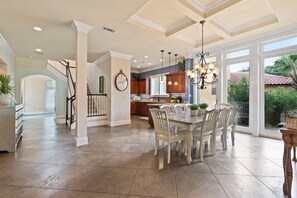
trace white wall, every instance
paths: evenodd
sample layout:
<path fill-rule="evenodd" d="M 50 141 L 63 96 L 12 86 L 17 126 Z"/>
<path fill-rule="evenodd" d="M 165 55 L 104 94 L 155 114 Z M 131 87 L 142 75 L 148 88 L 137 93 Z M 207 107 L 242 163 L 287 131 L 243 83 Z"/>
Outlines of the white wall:
<path fill-rule="evenodd" d="M 6 42 L 4 37 L 0 34 L 0 60 L 2 60 L 1 63 L 2 64 L 1 69 L 0 69 L 2 73 L 7 73 L 5 74 L 11 75 L 12 79 L 11 85 L 14 86 L 15 86 L 15 69 L 14 54 L 12 50 L 8 44 Z"/>
<path fill-rule="evenodd" d="M 21 79 L 28 76 L 33 75 L 44 75 L 49 77 L 56 81 L 56 117 L 59 118 L 65 117 L 66 105 L 66 98 L 68 93 L 67 89 L 67 85 L 65 81 L 62 80 L 51 72 L 47 70 L 47 61 L 32 59 L 19 57 L 15 59 L 16 72 L 15 79 L 17 83 L 16 84 L 16 98 L 19 102 L 20 100 L 20 95 Z"/>
<path fill-rule="evenodd" d="M 104 91 L 107 95 L 106 105 L 108 125 L 113 126 L 122 125 L 131 123 L 130 114 L 130 83 L 125 91 L 118 91 L 115 86 L 115 78 L 122 68 L 124 74 L 128 77 L 128 82 L 130 82 L 130 60 L 130 56 L 114 52 L 110 52 L 104 55 L 103 54 L 104 58 L 98 58 L 101 59 L 99 63 L 93 64 L 88 64 L 88 82 L 92 93 L 99 93 L 99 77 L 104 75 Z"/>
<path fill-rule="evenodd" d="M 46 76 L 40 75 L 31 75 L 33 76 L 29 76 L 22 79 L 24 84 L 23 99 L 24 105 L 24 113 L 27 114 L 37 114 L 54 113 L 54 107 L 52 108 L 48 108 L 48 106 L 52 106 L 54 104 L 48 104 L 51 103 L 55 103 L 55 94 L 49 94 L 49 92 L 53 92 L 51 88 L 55 88 L 55 81 L 52 79 Z M 51 80 L 53 82 L 51 83 L 54 87 L 50 87 L 46 85 L 48 85 Z"/>

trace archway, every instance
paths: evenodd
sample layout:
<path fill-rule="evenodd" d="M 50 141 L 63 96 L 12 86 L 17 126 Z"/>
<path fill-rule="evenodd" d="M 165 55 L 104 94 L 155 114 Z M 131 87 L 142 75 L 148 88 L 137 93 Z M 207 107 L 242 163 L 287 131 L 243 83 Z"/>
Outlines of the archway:
<path fill-rule="evenodd" d="M 56 105 L 56 81 L 49 77 L 44 75 L 31 75 L 21 79 L 21 102 L 23 103 L 24 107 L 24 114 L 27 115 L 32 115 L 53 114 L 55 113 Z"/>

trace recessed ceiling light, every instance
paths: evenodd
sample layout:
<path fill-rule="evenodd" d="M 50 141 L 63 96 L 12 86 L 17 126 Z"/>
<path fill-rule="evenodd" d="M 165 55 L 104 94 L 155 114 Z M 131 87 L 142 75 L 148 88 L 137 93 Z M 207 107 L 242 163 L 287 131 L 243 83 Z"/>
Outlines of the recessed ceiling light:
<path fill-rule="evenodd" d="M 164 60 L 160 59 L 160 63 L 161 62 Z"/>
<path fill-rule="evenodd" d="M 151 63 L 148 63 L 148 65 L 151 65 Z"/>
<path fill-rule="evenodd" d="M 38 49 L 35 49 L 36 52 L 42 52 L 42 49 L 36 48 Z"/>
<path fill-rule="evenodd" d="M 148 56 L 144 56 L 144 58 L 148 58 Z"/>
<path fill-rule="evenodd" d="M 38 31 L 42 31 L 42 28 L 36 26 L 32 28 L 35 30 Z"/>
<path fill-rule="evenodd" d="M 138 61 L 136 60 L 132 61 L 136 63 Z"/>
<path fill-rule="evenodd" d="M 140 68 L 142 66 L 137 66 L 137 68 Z"/>

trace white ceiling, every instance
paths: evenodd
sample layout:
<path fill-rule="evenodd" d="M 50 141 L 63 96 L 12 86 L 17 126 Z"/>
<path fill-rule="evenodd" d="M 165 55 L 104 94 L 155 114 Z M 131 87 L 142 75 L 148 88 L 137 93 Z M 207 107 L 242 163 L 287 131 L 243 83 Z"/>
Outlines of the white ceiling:
<path fill-rule="evenodd" d="M 70 27 L 73 19 L 95 27 L 89 32 L 88 51 L 88 61 L 92 62 L 108 51 L 114 51 L 131 55 L 136 62 L 132 62 L 132 68 L 136 69 L 139 65 L 142 69 L 160 64 L 161 49 L 182 55 L 198 50 L 201 45 L 201 29 L 200 20 L 205 19 L 205 43 L 207 47 L 225 44 L 225 43 L 279 29 L 297 23 L 297 0 L 282 1 L 278 0 L 89 0 L 85 1 L 77 0 L 28 0 L 24 1 L 16 0 L 0 0 L 0 32 L 12 48 L 17 57 L 29 57 L 46 60 L 75 59 L 75 32 Z M 116 30 L 113 34 L 103 30 L 103 25 Z M 42 32 L 33 31 L 32 26 L 37 26 L 44 28 Z M 36 48 L 43 49 L 43 55 L 35 52 Z M 148 58 L 144 58 L 147 54 Z"/>

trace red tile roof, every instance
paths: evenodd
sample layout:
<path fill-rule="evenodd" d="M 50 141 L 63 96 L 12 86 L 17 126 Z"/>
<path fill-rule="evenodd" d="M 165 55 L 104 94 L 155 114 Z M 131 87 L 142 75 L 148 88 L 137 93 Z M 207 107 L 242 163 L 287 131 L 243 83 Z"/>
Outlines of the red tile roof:
<path fill-rule="evenodd" d="M 265 84 L 266 85 L 291 85 L 292 80 L 291 77 L 287 77 L 275 75 L 269 74 L 264 74 Z M 230 79 L 238 83 L 241 79 L 243 76 L 247 77 L 248 81 L 249 79 L 249 72 L 232 72 L 230 76 Z"/>

